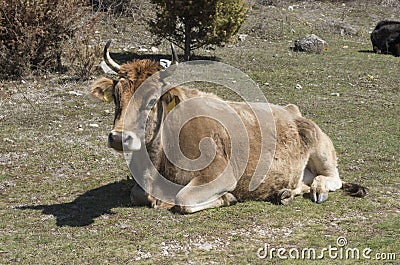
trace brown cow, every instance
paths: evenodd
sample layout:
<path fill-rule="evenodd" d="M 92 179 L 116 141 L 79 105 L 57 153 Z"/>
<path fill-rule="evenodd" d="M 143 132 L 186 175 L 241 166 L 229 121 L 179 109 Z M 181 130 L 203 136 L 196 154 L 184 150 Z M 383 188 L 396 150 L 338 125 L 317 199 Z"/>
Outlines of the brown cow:
<path fill-rule="evenodd" d="M 109 58 L 107 45 L 104 52 L 106 61 L 119 75 L 118 80 L 103 78 L 96 81 L 92 87 L 92 94 L 99 99 L 107 101 L 114 100 L 116 106 L 114 128 L 108 139 L 109 146 L 119 151 L 125 150 L 131 153 L 135 179 L 139 180 L 140 186 L 135 185 L 130 194 L 134 204 L 149 204 L 153 207 L 168 208 L 172 207 L 176 211 L 182 213 L 191 213 L 209 208 L 232 205 L 237 201 L 250 200 L 275 200 L 279 203 L 286 204 L 290 203 L 294 196 L 304 193 L 309 193 L 313 202 L 320 203 L 326 201 L 329 192 L 342 188 L 353 196 L 363 197 L 366 193 L 362 186 L 342 182 L 339 177 L 335 150 L 329 137 L 313 122 L 303 117 L 295 104 L 284 107 L 270 104 L 250 104 L 239 102 L 226 102 L 214 95 L 182 87 L 165 87 L 163 72 L 156 72 L 161 68 L 158 63 L 145 60 L 137 61 L 120 66 Z M 215 155 L 208 166 L 199 170 L 188 170 L 175 165 L 168 160 L 164 148 L 169 144 L 162 140 L 162 133 L 179 133 L 179 148 L 186 157 L 193 160 L 201 156 L 199 145 L 204 138 L 212 139 Z M 201 116 L 195 118 L 180 128 L 162 125 L 171 110 L 169 106 L 173 102 L 175 106 L 171 120 L 181 120 L 179 113 L 193 112 L 208 113 L 212 116 L 216 113 L 226 113 L 224 106 L 228 105 L 233 112 L 225 116 L 229 118 L 235 116 L 240 117 L 247 133 L 246 137 L 237 138 L 238 143 L 232 143 L 227 129 L 209 117 Z M 261 156 L 261 133 L 265 129 L 267 142 L 275 142 L 275 151 L 268 173 L 253 191 L 248 188 L 259 161 L 267 159 Z M 171 195 L 157 178 L 157 173 L 170 182 L 183 186 L 171 199 L 161 200 Z M 241 144 L 248 141 L 250 152 L 232 158 L 233 144 Z M 151 73 L 155 73 L 145 86 L 143 97 L 133 97 L 132 103 L 128 103 L 137 89 Z M 265 128 L 276 128 L 275 136 Z M 148 154 L 150 161 L 146 160 L 144 153 Z M 175 109 L 178 114 L 173 116 Z M 157 194 L 156 198 L 151 195 Z"/>

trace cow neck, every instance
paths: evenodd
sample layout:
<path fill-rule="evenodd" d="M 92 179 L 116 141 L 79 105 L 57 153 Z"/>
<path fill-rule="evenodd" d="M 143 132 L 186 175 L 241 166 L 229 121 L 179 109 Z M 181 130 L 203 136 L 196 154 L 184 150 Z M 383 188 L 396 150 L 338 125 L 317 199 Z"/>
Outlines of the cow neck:
<path fill-rule="evenodd" d="M 159 100 L 159 101 L 157 104 L 157 114 L 156 122 L 157 124 L 153 134 L 153 136 L 147 144 L 146 142 L 146 146 L 150 146 L 157 142 L 160 142 L 161 137 L 160 130 L 161 132 L 162 123 L 164 119 L 165 118 L 163 105 L 161 100 Z"/>
<path fill-rule="evenodd" d="M 146 143 L 146 148 L 150 159 L 152 164 L 159 172 L 162 171 L 163 165 L 162 153 L 161 138 L 162 123 L 164 119 L 164 112 L 161 100 L 157 105 L 156 119 L 157 125 L 155 129 L 154 128 L 154 133 L 152 137 L 148 143 Z"/>

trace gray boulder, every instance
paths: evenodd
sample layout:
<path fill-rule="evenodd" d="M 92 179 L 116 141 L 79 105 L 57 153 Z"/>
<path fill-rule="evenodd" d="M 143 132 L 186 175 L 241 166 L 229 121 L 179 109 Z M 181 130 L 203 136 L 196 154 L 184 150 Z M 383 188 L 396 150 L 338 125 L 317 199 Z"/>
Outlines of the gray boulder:
<path fill-rule="evenodd" d="M 322 53 L 326 50 L 328 49 L 328 43 L 324 40 L 318 36 L 314 34 L 311 34 L 294 41 L 294 47 L 292 47 L 292 50 L 295 51 L 305 52 L 314 53 Z"/>

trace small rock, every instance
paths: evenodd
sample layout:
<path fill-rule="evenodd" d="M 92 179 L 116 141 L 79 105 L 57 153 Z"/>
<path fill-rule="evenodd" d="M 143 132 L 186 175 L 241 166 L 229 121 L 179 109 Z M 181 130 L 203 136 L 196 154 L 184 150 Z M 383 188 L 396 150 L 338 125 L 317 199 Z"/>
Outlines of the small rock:
<path fill-rule="evenodd" d="M 292 6 L 288 6 L 288 10 L 291 11 L 295 10 L 294 9 L 294 7 Z"/>
<path fill-rule="evenodd" d="M 296 46 L 292 47 L 293 52 L 294 51 L 306 52 L 313 53 L 323 53 L 324 51 L 328 49 L 328 44 L 326 41 L 314 34 L 311 34 L 296 40 L 295 39 L 294 44 Z"/>
<path fill-rule="evenodd" d="M 134 259 L 137 261 L 144 259 L 147 259 L 151 258 L 152 255 L 148 252 L 147 253 L 140 251 L 138 251 L 138 256 Z"/>
<path fill-rule="evenodd" d="M 172 61 L 165 59 L 160 59 L 160 64 L 165 68 L 167 68 L 171 65 Z"/>
<path fill-rule="evenodd" d="M 10 143 L 14 143 L 14 140 L 13 140 L 9 138 L 3 138 L 3 141 L 6 142 Z"/>
<path fill-rule="evenodd" d="M 83 94 L 81 92 L 75 91 L 69 91 L 68 94 L 78 96 L 82 96 Z"/>
<path fill-rule="evenodd" d="M 339 97 L 340 95 L 340 93 L 335 93 L 337 92 L 329 94 L 332 96 L 336 96 Z"/>
<path fill-rule="evenodd" d="M 100 126 L 97 124 L 93 123 L 88 125 L 90 126 L 88 127 L 97 128 Z"/>
<path fill-rule="evenodd" d="M 158 48 L 153 46 L 152 48 L 151 46 L 151 52 L 154 53 L 158 53 L 159 51 L 159 49 Z"/>
<path fill-rule="evenodd" d="M 248 35 L 246 34 L 239 34 L 238 36 L 238 40 L 241 41 L 245 41 L 245 40 Z"/>
<path fill-rule="evenodd" d="M 200 244 L 199 243 L 198 248 L 205 251 L 209 251 L 212 250 L 213 247 L 210 243 L 206 242 L 207 243 Z"/>
<path fill-rule="evenodd" d="M 11 181 L 4 181 L 2 185 L 6 187 L 15 187 L 16 185 L 17 184 Z"/>
<path fill-rule="evenodd" d="M 140 48 L 139 47 L 138 52 L 146 52 L 149 50 L 145 48 Z"/>
<path fill-rule="evenodd" d="M 130 228 L 128 227 L 130 226 L 123 223 L 119 223 L 117 224 L 116 225 L 116 226 L 122 229 Z"/>
<path fill-rule="evenodd" d="M 302 89 L 302 86 L 300 84 L 296 84 L 295 87 L 297 89 Z"/>

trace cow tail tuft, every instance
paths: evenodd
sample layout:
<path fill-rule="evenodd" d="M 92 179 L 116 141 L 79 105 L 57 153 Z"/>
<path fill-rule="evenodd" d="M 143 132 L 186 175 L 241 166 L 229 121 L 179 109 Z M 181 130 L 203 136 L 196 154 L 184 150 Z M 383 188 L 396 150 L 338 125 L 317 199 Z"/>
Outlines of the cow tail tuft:
<path fill-rule="evenodd" d="M 358 184 L 343 182 L 341 190 L 342 189 L 345 193 L 346 194 L 355 197 L 359 197 L 361 198 L 366 196 L 367 194 L 367 188 L 364 187 Z"/>

